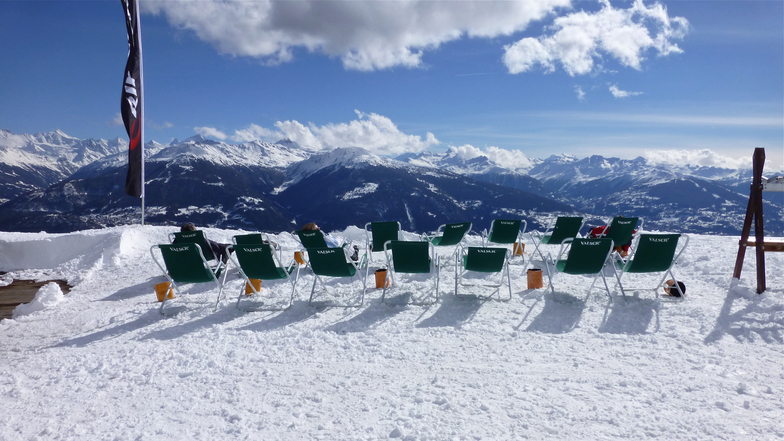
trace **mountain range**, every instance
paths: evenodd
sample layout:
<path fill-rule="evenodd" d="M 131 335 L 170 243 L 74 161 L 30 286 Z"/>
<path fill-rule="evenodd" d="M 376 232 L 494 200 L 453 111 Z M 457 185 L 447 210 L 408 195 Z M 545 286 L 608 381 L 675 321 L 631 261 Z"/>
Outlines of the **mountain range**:
<path fill-rule="evenodd" d="M 432 231 L 445 222 L 473 221 L 475 232 L 488 228 L 493 218 L 522 218 L 528 222 L 528 229 L 543 229 L 557 215 L 584 215 L 590 225 L 599 225 L 614 215 L 640 216 L 648 229 L 715 234 L 739 234 L 746 210 L 751 171 L 682 165 L 677 167 L 650 164 L 644 157 L 630 160 L 594 156 L 580 159 L 566 154 L 531 160 L 527 166 L 514 168 L 482 156 L 466 159 L 454 149 L 441 153 L 425 152 L 392 158 L 375 155 L 364 149 L 348 147 L 325 152 L 310 151 L 289 140 L 232 144 L 196 137 L 164 144 L 149 141 L 145 146 L 145 223 L 175 225 L 187 222 L 207 226 L 276 232 L 293 230 L 312 220 L 328 231 L 380 220 L 399 220 L 406 231 Z M 0 230 L 63 232 L 140 222 L 140 200 L 124 194 L 127 142 L 123 140 L 79 140 L 58 131 L 27 136 L 0 129 Z M 784 236 L 783 193 L 766 194 L 766 235 Z"/>

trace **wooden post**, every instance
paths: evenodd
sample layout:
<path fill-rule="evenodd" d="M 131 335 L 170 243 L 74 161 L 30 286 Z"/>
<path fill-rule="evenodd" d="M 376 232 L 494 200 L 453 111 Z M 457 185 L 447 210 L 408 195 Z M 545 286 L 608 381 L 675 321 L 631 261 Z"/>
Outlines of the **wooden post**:
<path fill-rule="evenodd" d="M 740 241 L 733 277 L 739 280 L 741 273 L 747 245 L 753 245 L 756 249 L 757 277 L 757 294 L 763 293 L 766 289 L 764 252 L 769 251 L 784 251 L 784 247 L 776 243 L 765 243 L 764 238 L 763 213 L 763 204 L 762 193 L 763 189 L 762 174 L 765 158 L 764 148 L 756 148 L 753 157 L 753 178 L 750 190 L 750 196 Z M 755 240 L 752 244 L 748 239 L 753 221 L 755 230 Z"/>

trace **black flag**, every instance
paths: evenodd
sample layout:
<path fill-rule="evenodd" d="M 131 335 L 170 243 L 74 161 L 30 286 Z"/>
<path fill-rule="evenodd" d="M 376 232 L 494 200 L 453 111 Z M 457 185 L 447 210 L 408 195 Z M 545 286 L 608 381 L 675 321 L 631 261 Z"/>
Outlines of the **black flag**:
<path fill-rule="evenodd" d="M 121 0 L 125 14 L 127 29 L 129 52 L 124 74 L 121 101 L 121 113 L 124 124 L 129 137 L 129 164 L 125 187 L 125 191 L 129 196 L 144 197 L 143 113 L 142 74 L 142 53 L 138 4 L 138 0 Z"/>

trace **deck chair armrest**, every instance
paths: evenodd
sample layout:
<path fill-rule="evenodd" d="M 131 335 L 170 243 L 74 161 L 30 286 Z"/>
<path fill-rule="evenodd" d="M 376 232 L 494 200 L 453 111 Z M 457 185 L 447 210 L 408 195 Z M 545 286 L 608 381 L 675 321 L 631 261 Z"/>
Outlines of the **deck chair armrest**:
<path fill-rule="evenodd" d="M 521 222 L 522 222 L 522 228 L 520 232 L 520 235 L 524 234 L 527 229 L 527 221 L 523 219 Z"/>
<path fill-rule="evenodd" d="M 679 259 L 687 247 L 689 243 L 689 236 L 685 234 L 681 234 L 681 238 L 685 239 L 685 242 L 681 249 L 677 253 L 673 259 L 673 264 L 678 263 Z"/>

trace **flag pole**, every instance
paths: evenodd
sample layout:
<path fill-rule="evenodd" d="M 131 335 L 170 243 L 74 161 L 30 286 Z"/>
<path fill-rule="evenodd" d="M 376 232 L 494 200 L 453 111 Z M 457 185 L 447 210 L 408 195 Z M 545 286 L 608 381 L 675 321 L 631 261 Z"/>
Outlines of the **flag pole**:
<path fill-rule="evenodd" d="M 145 158 L 144 152 L 145 130 L 145 125 L 143 121 L 140 122 L 141 130 L 141 139 L 140 143 L 141 153 L 141 225 L 144 226 L 145 202 L 145 198 L 146 194 L 145 189 Z M 141 27 L 140 14 L 138 0 L 133 0 L 137 2 L 135 7 L 138 38 L 139 64 L 139 71 L 140 85 L 144 84 L 143 75 L 144 77 L 143 60 Z M 140 105 L 142 118 L 145 116 L 145 112 L 144 108 L 145 104 L 144 93 L 144 87 L 141 87 L 139 92 L 141 101 Z"/>

